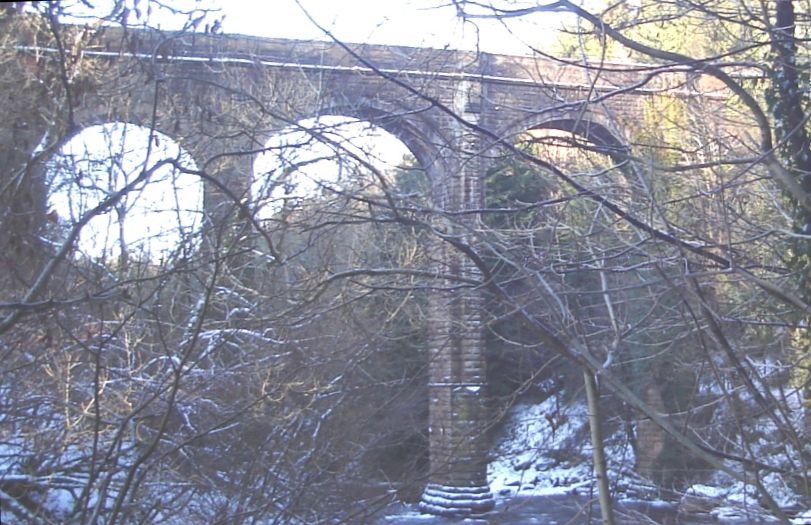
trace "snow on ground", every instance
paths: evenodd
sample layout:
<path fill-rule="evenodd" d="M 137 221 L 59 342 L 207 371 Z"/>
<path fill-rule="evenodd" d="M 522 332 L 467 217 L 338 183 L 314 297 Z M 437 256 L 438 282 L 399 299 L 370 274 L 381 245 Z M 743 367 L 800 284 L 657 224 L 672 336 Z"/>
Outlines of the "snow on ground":
<path fill-rule="evenodd" d="M 811 524 L 811 510 L 807 510 L 797 515 L 791 522 L 795 525 L 807 525 Z"/>
<path fill-rule="evenodd" d="M 430 522 L 436 520 L 436 516 L 418 511 L 408 510 L 403 510 L 403 511 L 384 517 L 384 521 L 395 521 L 400 522 L 405 521 L 414 522 L 423 521 Z"/>
<path fill-rule="evenodd" d="M 488 466 L 488 480 L 492 491 L 497 497 L 534 496 L 565 494 L 577 491 L 597 490 L 593 483 L 590 435 L 588 430 L 587 407 L 579 401 L 566 405 L 553 396 L 538 404 L 519 403 L 512 408 L 497 436 L 492 452 L 493 460 Z M 755 488 L 717 472 L 707 484 L 695 484 L 687 489 L 680 505 L 684 511 L 705 513 L 724 523 L 770 522 L 768 512 L 760 506 Z M 605 442 L 611 485 L 617 501 L 641 501 L 656 503 L 658 490 L 654 485 L 633 472 L 635 460 L 633 449 L 624 433 L 620 431 L 607 437 Z M 762 477 L 763 484 L 781 507 L 787 508 L 797 505 L 798 500 L 779 474 L 773 473 Z M 797 525 L 811 525 L 811 511 L 797 516 L 793 522 Z"/>
<path fill-rule="evenodd" d="M 757 523 L 770 523 L 775 521 L 764 508 L 759 505 L 756 490 L 753 486 L 734 481 L 726 475 L 715 475 L 710 484 L 694 484 L 685 490 L 680 502 L 681 511 L 687 513 L 704 513 L 723 523 L 738 523 L 742 524 Z"/>
<path fill-rule="evenodd" d="M 589 441 L 586 407 L 580 402 L 565 406 L 553 395 L 540 404 L 518 404 L 512 408 L 498 437 L 494 452 L 495 459 L 488 465 L 488 480 L 493 493 L 501 496 L 566 494 L 591 483 L 590 445 L 585 446 Z"/>

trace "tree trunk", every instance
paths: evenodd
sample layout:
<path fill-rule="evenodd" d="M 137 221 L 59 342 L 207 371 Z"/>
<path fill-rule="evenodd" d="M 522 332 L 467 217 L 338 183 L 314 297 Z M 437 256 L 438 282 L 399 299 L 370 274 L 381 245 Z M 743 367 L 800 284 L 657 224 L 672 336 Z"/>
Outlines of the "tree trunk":
<path fill-rule="evenodd" d="M 786 145 L 782 155 L 805 196 L 811 195 L 811 143 L 805 126 L 807 117 L 803 101 L 800 72 L 797 63 L 796 18 L 792 0 L 776 0 L 775 19 L 771 35 L 772 47 L 776 56 L 774 66 L 772 111 L 775 117 L 777 138 Z M 811 301 L 811 242 L 806 238 L 797 238 L 794 242 L 793 266 L 800 276 L 800 292 L 804 301 Z M 807 363 L 811 352 L 811 341 L 808 334 L 809 319 L 800 319 L 801 327 L 796 334 L 797 349 L 801 363 Z M 794 220 L 794 230 L 803 235 L 811 235 L 811 213 L 800 203 L 795 203 Z M 811 433 L 811 378 L 804 366 L 803 383 L 805 434 Z M 807 473 L 809 457 L 803 455 L 803 471 Z M 809 478 L 805 476 L 806 495 L 809 494 Z"/>
<path fill-rule="evenodd" d="M 589 422 L 593 453 L 594 469 L 598 485 L 598 493 L 603 525 L 614 525 L 612 505 L 610 492 L 601 425 L 601 417 L 599 407 L 599 396 L 597 384 L 593 374 L 588 370 L 584 369 L 584 379 L 587 398 L 589 417 Z"/>

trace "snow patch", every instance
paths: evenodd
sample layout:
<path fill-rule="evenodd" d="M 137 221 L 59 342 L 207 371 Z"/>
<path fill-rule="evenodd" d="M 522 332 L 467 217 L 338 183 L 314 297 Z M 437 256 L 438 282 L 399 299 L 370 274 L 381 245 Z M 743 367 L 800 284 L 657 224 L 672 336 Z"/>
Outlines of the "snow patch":
<path fill-rule="evenodd" d="M 583 402 L 575 402 L 568 405 L 561 403 L 560 399 L 553 396 L 538 404 L 520 403 L 512 408 L 497 438 L 493 453 L 494 460 L 488 465 L 488 480 L 492 492 L 498 496 L 544 496 L 566 494 L 588 486 L 593 482 L 591 451 L 588 429 L 587 408 Z M 623 436 L 613 436 L 606 440 L 606 454 L 609 459 L 609 469 L 617 471 L 634 463 L 633 451 Z"/>
<path fill-rule="evenodd" d="M 799 500 L 791 489 L 790 489 L 781 475 L 773 472 L 763 477 L 762 484 L 778 505 L 782 508 L 792 507 L 799 504 Z"/>
<path fill-rule="evenodd" d="M 550 452 L 561 449 L 566 441 L 572 438 L 576 430 L 575 425 L 568 423 L 570 418 L 580 419 L 584 412 L 581 407 L 561 407 L 554 396 L 539 404 L 517 404 L 511 411 L 499 437 L 494 455 L 496 459 L 488 465 L 488 481 L 494 494 L 501 495 L 513 495 L 520 492 L 530 491 L 536 494 L 536 489 L 545 488 L 547 493 L 566 492 L 569 485 L 582 481 L 584 472 L 580 462 L 559 461 L 549 456 Z"/>
<path fill-rule="evenodd" d="M 499 497 L 558 495 L 585 490 L 595 490 L 586 404 L 581 401 L 565 404 L 553 396 L 538 404 L 518 403 L 510 411 L 496 439 L 492 452 L 493 461 L 488 465 L 488 481 L 493 494 Z M 722 472 L 717 471 L 685 491 L 679 503 L 662 501 L 662 506 L 673 507 L 678 505 L 680 512 L 712 517 L 723 523 L 768 523 L 775 520 L 763 506 L 755 487 L 741 482 Z M 635 455 L 626 435 L 621 428 L 605 440 L 610 482 L 617 502 L 642 502 L 649 506 L 658 497 L 660 489 L 634 472 Z M 780 459 L 797 452 L 772 438 L 779 432 L 770 420 L 757 420 L 757 438 L 751 443 L 753 455 L 780 466 Z M 779 506 L 790 513 L 800 507 L 800 500 L 783 475 L 772 471 L 761 478 L 762 484 Z M 802 413 L 801 397 L 794 392 L 787 396 L 793 415 Z M 811 525 L 811 509 L 796 516 L 792 522 L 796 525 Z M 734 469 L 740 465 L 730 464 Z"/>
<path fill-rule="evenodd" d="M 436 516 L 426 513 L 422 513 L 418 511 L 405 511 L 395 515 L 386 516 L 384 519 L 387 521 L 397 521 L 408 520 L 409 522 L 414 521 L 432 521 L 436 519 Z"/>
<path fill-rule="evenodd" d="M 687 489 L 686 494 L 700 496 L 710 498 L 720 498 L 725 496 L 727 492 L 719 487 L 700 484 L 695 484 Z"/>
<path fill-rule="evenodd" d="M 76 501 L 76 497 L 70 490 L 59 488 L 49 490 L 44 506 L 55 518 L 63 519 L 70 515 L 73 510 Z"/>

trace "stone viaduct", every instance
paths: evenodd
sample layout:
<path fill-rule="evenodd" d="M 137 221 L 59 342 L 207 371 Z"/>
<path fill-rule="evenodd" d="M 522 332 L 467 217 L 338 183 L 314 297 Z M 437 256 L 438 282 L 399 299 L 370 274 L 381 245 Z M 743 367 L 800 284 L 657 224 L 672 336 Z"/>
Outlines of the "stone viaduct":
<path fill-rule="evenodd" d="M 108 28 L 76 52 L 23 34 L 19 40 L 20 69 L 69 58 L 70 72 L 52 68 L 51 77 L 32 86 L 32 92 L 71 74 L 61 116 L 46 123 L 25 113 L 27 93 L 17 93 L 2 113 L 5 120 L 0 155 L 21 167 L 45 134 L 55 147 L 86 126 L 118 120 L 154 128 L 177 140 L 205 170 L 238 195 L 249 187 L 254 155 L 273 133 L 302 119 L 320 115 L 339 115 L 368 121 L 394 134 L 408 147 L 431 178 L 435 206 L 453 212 L 480 208 L 483 203 L 483 173 L 503 143 L 512 143 L 528 129 L 549 128 L 573 132 L 602 147 L 620 147 L 642 115 L 646 98 L 668 92 L 682 97 L 710 93 L 719 88 L 704 78 L 692 78 L 683 73 L 641 74 L 632 66 L 616 66 L 597 71 L 545 59 L 432 49 L 296 41 L 228 35 L 173 34 Z M 436 514 L 462 514 L 485 511 L 494 506 L 486 476 L 486 445 L 481 436 L 486 419 L 482 397 L 485 378 L 481 292 L 477 289 L 436 295 L 431 299 L 430 344 L 430 477 L 422 499 L 422 509 Z M 441 251 L 446 270 L 465 277 L 476 277 L 477 269 L 447 246 Z M 476 220 L 475 214 L 464 215 L 456 233 L 465 237 Z M 217 206 L 219 189 L 207 187 L 205 207 Z M 77 28 L 76 39 L 84 38 Z"/>

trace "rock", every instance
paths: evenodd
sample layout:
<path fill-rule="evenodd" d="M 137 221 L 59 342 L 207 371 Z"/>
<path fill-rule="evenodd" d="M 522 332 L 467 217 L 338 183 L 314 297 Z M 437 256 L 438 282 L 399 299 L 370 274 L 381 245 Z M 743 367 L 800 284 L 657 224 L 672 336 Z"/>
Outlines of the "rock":
<path fill-rule="evenodd" d="M 696 514 L 700 513 L 704 514 L 708 513 L 715 508 L 721 503 L 720 500 L 704 495 L 689 493 L 682 497 L 679 503 L 679 513 L 692 514 Z"/>
<path fill-rule="evenodd" d="M 517 462 L 513 465 L 513 469 L 516 471 L 523 471 L 528 469 L 532 464 L 532 460 L 530 459 L 526 459 L 526 460 L 518 462 Z"/>

